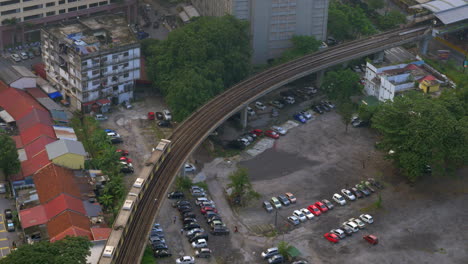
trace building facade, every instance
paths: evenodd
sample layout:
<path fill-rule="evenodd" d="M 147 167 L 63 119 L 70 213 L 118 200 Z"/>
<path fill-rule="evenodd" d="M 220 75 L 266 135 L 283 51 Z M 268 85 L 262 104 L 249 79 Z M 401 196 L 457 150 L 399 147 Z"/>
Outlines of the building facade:
<path fill-rule="evenodd" d="M 239 19 L 250 21 L 250 26 L 252 38 L 253 57 L 252 59 L 254 63 L 265 63 L 267 60 L 278 57 L 284 51 L 292 46 L 290 39 L 295 35 L 299 35 L 314 36 L 317 40 L 326 40 L 329 0 L 265 0 L 261 1 L 249 0 L 192 0 L 192 4 L 205 16 L 222 16 L 229 13 Z"/>
<path fill-rule="evenodd" d="M 76 21 L 67 25 L 53 26 L 41 30 L 42 48 L 42 54 L 48 79 L 61 94 L 66 102 L 74 109 L 86 111 L 92 111 L 94 103 L 111 102 L 118 104 L 130 101 L 133 97 L 134 81 L 140 78 L 140 45 L 128 26 L 126 19 L 122 16 L 114 15 L 106 15 Z"/>
<path fill-rule="evenodd" d="M 40 28 L 45 25 L 62 21 L 72 18 L 90 16 L 88 15 L 110 12 L 114 14 L 120 12 L 124 14 L 132 21 L 136 20 L 137 10 L 137 0 L 0 0 L 0 51 L 11 45 L 20 45 L 25 43 L 39 40 Z"/>

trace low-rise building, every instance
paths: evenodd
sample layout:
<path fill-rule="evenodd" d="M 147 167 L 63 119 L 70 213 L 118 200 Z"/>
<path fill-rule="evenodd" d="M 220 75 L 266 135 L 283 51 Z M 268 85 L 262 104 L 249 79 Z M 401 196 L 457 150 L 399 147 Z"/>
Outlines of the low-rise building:
<path fill-rule="evenodd" d="M 135 36 L 131 31 L 125 18 L 117 15 L 106 15 L 76 21 L 72 23 L 48 27 L 41 30 L 42 48 L 42 54 L 48 79 L 57 89 L 61 94 L 66 102 L 74 109 L 88 111 L 100 111 L 100 107 L 111 103 L 118 104 L 132 100 L 134 87 L 134 81 L 140 78 L 140 45 Z"/>
<path fill-rule="evenodd" d="M 80 141 L 61 139 L 47 145 L 46 146 L 47 153 L 49 158 L 54 164 L 66 167 L 72 169 L 84 169 L 84 162 L 86 157 L 86 153 L 83 145 Z"/>

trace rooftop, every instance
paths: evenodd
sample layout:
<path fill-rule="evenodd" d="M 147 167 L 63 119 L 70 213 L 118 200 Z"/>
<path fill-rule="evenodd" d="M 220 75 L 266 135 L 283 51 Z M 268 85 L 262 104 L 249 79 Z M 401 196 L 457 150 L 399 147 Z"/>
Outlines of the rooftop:
<path fill-rule="evenodd" d="M 449 24 L 468 19 L 468 2 L 465 0 L 452 0 L 448 1 L 446 0 L 435 0 L 433 1 L 424 1 L 424 3 L 413 6 L 410 8 L 425 8 L 433 12 L 435 16 L 441 20 L 445 24 Z"/>
<path fill-rule="evenodd" d="M 39 196 L 40 202 L 43 204 L 49 201 L 59 195 L 65 193 L 75 197 L 81 197 L 73 172 L 71 170 L 58 166 L 54 164 L 49 164 L 48 166 L 42 169 L 33 176 L 36 187 L 37 192 Z"/>
<path fill-rule="evenodd" d="M 3 80 L 5 83 L 10 84 L 22 78 L 37 78 L 37 76 L 33 74 L 30 70 L 23 66 L 13 66 L 5 61 L 0 61 L 0 80 Z"/>
<path fill-rule="evenodd" d="M 64 41 L 73 48 L 77 52 L 81 55 L 85 55 L 100 51 L 104 51 L 113 48 L 130 44 L 137 43 L 137 40 L 129 28 L 125 17 L 114 15 L 103 15 L 105 16 L 94 17 L 82 19 L 70 24 L 49 27 L 45 30 L 59 39 Z"/>
<path fill-rule="evenodd" d="M 83 145 L 80 141 L 69 140 L 65 139 L 61 139 L 57 141 L 52 143 L 51 143 L 46 146 L 47 152 L 50 160 L 54 159 L 57 157 L 70 153 L 79 155 L 84 156 L 86 156 L 86 152 Z"/>

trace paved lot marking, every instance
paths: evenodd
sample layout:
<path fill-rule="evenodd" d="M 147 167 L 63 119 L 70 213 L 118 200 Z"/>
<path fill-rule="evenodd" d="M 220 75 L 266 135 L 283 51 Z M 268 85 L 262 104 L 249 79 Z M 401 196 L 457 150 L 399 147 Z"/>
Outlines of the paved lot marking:
<path fill-rule="evenodd" d="M 9 238 L 0 238 L 0 241 L 4 241 L 8 239 Z"/>

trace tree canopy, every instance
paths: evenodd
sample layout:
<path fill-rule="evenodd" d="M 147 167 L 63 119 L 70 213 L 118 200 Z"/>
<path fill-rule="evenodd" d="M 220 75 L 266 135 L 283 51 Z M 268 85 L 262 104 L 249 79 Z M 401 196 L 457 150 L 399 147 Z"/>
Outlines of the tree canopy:
<path fill-rule="evenodd" d="M 380 132 L 383 136 L 378 146 L 388 153 L 388 157 L 393 159 L 410 181 L 415 181 L 424 174 L 424 170 L 430 166 L 433 173 L 441 175 L 451 174 L 457 168 L 468 163 L 468 118 L 466 108 L 467 102 L 454 91 L 445 92 L 440 98 L 434 99 L 418 92 L 406 93 L 402 96 L 395 97 L 393 102 L 389 101 L 382 104 L 372 118 L 372 126 Z"/>
<path fill-rule="evenodd" d="M 27 244 L 20 246 L 17 250 L 13 251 L 7 256 L 0 260 L 0 263 L 17 264 L 34 264 L 38 263 L 59 264 L 67 263 L 68 264 L 87 264 L 86 259 L 90 254 L 91 241 L 90 243 L 87 238 L 81 237 L 67 237 L 66 238 L 52 243 L 45 241 L 38 242 L 33 244 Z"/>
<path fill-rule="evenodd" d="M 348 39 L 353 39 L 362 35 L 370 35 L 375 33 L 376 31 L 370 19 L 366 15 L 363 9 L 358 6 L 349 5 L 336 0 L 330 1 L 328 19 L 328 30 L 333 37 L 340 41 Z"/>
<path fill-rule="evenodd" d="M 349 101 L 351 96 L 356 95 L 360 93 L 363 87 L 359 82 L 360 78 L 358 74 L 349 69 L 339 69 L 341 70 L 330 71 L 326 73 L 321 87 L 326 93 L 330 99 L 339 101 L 340 102 L 345 102 Z"/>
<path fill-rule="evenodd" d="M 144 47 L 149 53 L 147 67 L 149 76 L 161 90 L 173 112 L 173 118 L 180 121 L 210 99 L 246 77 L 250 71 L 250 62 L 251 52 L 249 40 L 248 22 L 241 21 L 231 16 L 221 17 L 201 17 L 189 24 L 170 33 L 167 40 L 161 41 L 148 42 L 148 47 Z"/>
<path fill-rule="evenodd" d="M 292 37 L 291 42 L 293 43 L 293 47 L 287 51 L 283 52 L 282 56 L 276 60 L 275 59 L 275 64 L 279 64 L 284 63 L 313 52 L 318 51 L 319 48 L 322 42 L 314 37 L 312 36 L 308 36 L 296 35 Z"/>
<path fill-rule="evenodd" d="M 393 10 L 387 13 L 388 14 L 378 16 L 377 20 L 378 26 L 380 29 L 384 30 L 388 30 L 406 22 L 406 18 L 405 15 L 398 11 Z"/>
<path fill-rule="evenodd" d="M 10 175 L 19 172 L 20 166 L 20 162 L 18 158 L 18 154 L 14 140 L 9 136 L 5 134 L 0 134 L 0 169 L 2 169 L 6 175 Z"/>

